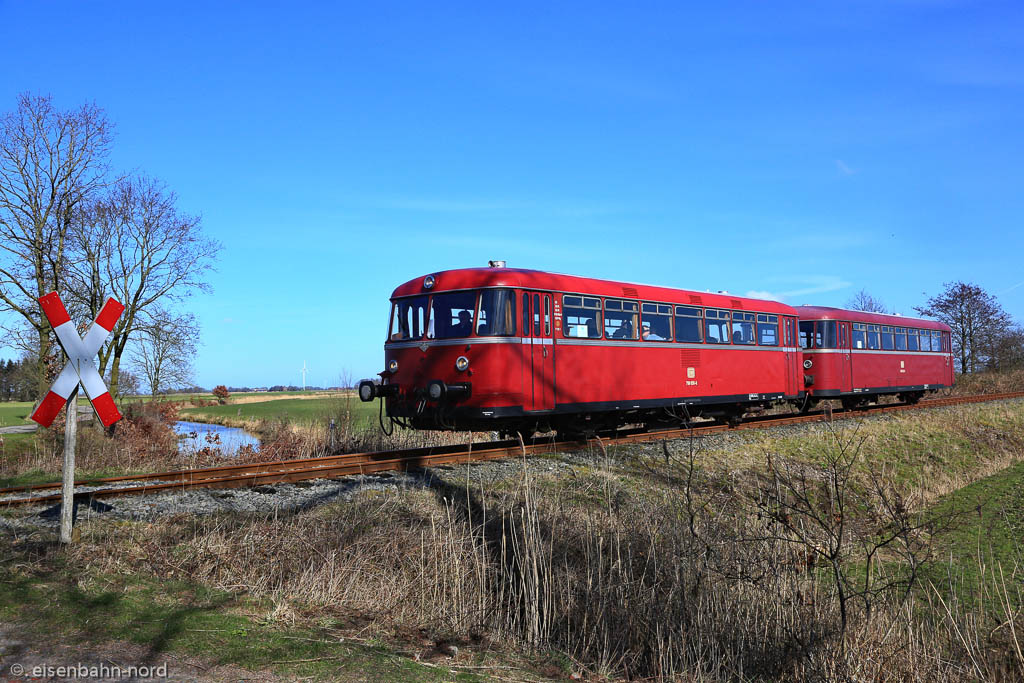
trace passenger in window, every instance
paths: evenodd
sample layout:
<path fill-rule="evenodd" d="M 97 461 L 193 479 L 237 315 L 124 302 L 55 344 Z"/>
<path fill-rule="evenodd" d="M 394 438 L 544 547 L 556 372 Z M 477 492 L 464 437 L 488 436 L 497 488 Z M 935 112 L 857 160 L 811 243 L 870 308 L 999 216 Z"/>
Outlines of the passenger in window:
<path fill-rule="evenodd" d="M 650 323 L 642 323 L 642 336 L 643 340 L 656 341 L 664 341 L 665 338 L 651 331 Z"/>
<path fill-rule="evenodd" d="M 633 337 L 632 322 L 627 319 L 622 324 L 618 330 L 617 329 L 611 338 L 620 339 L 632 339 Z"/>
<path fill-rule="evenodd" d="M 590 338 L 600 338 L 601 334 L 599 330 L 596 318 L 590 318 L 587 323 L 587 336 Z"/>
<path fill-rule="evenodd" d="M 742 329 L 738 329 L 733 332 L 733 344 L 741 344 L 745 343 L 743 334 L 741 330 Z"/>
<path fill-rule="evenodd" d="M 468 310 L 463 310 L 458 313 L 458 318 L 459 322 L 452 327 L 452 335 L 457 337 L 462 336 L 470 336 L 472 328 L 471 315 Z"/>

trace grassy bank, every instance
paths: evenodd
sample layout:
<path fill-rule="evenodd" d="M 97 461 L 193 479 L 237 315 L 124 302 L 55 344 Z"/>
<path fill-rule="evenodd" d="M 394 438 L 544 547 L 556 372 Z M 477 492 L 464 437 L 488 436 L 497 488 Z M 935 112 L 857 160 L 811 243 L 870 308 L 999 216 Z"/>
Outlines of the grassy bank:
<path fill-rule="evenodd" d="M 98 614 L 131 593 L 162 597 L 159 620 L 150 612 L 109 613 L 110 637 L 143 641 L 171 651 L 201 652 L 188 633 L 246 631 L 273 653 L 285 635 L 320 641 L 386 644 L 390 666 L 412 666 L 417 656 L 454 644 L 458 654 L 443 660 L 445 666 L 504 666 L 511 652 L 554 676 L 653 678 L 680 677 L 695 680 L 1014 680 L 1024 672 L 1024 660 L 1015 644 L 1023 639 L 1016 542 L 1022 528 L 1020 486 L 1024 471 L 1024 401 L 919 411 L 856 424 L 844 421 L 809 429 L 730 434 L 724 437 L 594 451 L 584 463 L 556 456 L 534 459 L 498 479 L 477 479 L 472 467 L 424 473 L 421 488 L 362 492 L 353 500 L 290 513 L 166 517 L 147 523 L 84 523 L 82 543 L 66 553 L 20 551 L 4 566 L 5 616 L 29 620 L 41 591 L 22 606 L 17 597 L 32 581 L 57 582 L 82 574 L 78 587 Z M 273 669 L 278 658 L 363 657 L 325 647 L 262 659 L 221 634 L 223 656 Z M 326 659 L 300 673 L 325 677 L 348 675 L 340 660 Z M 188 628 L 168 636 L 158 627 L 129 625 L 177 619 L 186 614 Z M 23 566 L 33 567 L 30 583 L 17 578 Z M 373 657 L 359 666 L 377 676 Z"/>

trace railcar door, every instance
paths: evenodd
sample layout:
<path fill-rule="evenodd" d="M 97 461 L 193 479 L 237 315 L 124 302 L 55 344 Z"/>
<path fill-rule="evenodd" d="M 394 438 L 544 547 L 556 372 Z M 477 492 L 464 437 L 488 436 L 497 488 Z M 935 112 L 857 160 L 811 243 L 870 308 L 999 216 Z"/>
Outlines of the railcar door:
<path fill-rule="evenodd" d="M 787 395 L 794 395 L 802 391 L 802 373 L 801 369 L 802 355 L 797 344 L 795 319 L 791 317 L 784 317 L 783 345 L 786 368 L 787 387 L 786 391 Z"/>
<path fill-rule="evenodd" d="M 838 343 L 839 362 L 837 363 L 838 369 L 839 389 L 844 392 L 848 392 L 852 391 L 851 342 L 850 322 L 840 322 L 838 325 L 838 332 L 839 336 Z"/>
<path fill-rule="evenodd" d="M 529 331 L 524 330 L 524 344 L 529 344 L 530 370 L 530 379 L 523 386 L 531 391 L 527 398 L 532 402 L 524 408 L 528 410 L 552 410 L 554 406 L 554 370 L 553 355 L 554 351 L 552 321 L 552 297 L 550 293 L 528 292 L 523 296 L 529 303 L 529 319 L 531 323 Z"/>

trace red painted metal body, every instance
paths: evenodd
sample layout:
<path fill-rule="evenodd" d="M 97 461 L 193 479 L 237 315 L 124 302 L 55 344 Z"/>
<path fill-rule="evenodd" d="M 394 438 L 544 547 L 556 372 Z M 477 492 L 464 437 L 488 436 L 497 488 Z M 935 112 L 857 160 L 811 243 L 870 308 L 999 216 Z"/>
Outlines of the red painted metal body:
<path fill-rule="evenodd" d="M 817 398 L 835 398 L 855 399 L 881 394 L 901 394 L 916 401 L 923 392 L 954 385 L 953 359 L 950 350 L 949 327 L 939 322 L 900 316 L 824 307 L 798 306 L 797 310 L 801 320 L 801 341 L 805 362 L 804 374 L 808 393 Z M 812 330 L 811 323 L 820 325 Z"/>
<path fill-rule="evenodd" d="M 486 424 L 495 429 L 533 424 L 558 428 L 589 420 L 604 423 L 649 422 L 679 414 L 732 414 L 776 400 L 800 397 L 803 386 L 795 309 L 777 302 L 509 268 L 481 268 L 438 272 L 406 282 L 394 290 L 391 328 L 385 346 L 385 368 L 381 376 L 389 415 L 419 427 L 479 428 Z M 433 326 L 458 327 L 454 311 L 430 317 L 435 300 L 416 299 L 458 292 L 504 291 L 505 317 L 516 322 L 503 336 L 480 335 L 483 299 L 476 304 L 477 329 L 445 339 Z M 682 340 L 681 309 L 726 312 L 725 327 L 715 329 L 723 343 Z M 598 303 L 605 327 L 596 338 L 586 337 L 580 310 L 566 304 L 585 301 Z M 645 340 L 639 330 L 652 322 L 665 339 Z M 444 398 L 435 401 L 428 392 L 431 381 L 447 387 Z M 608 326 L 614 320 L 623 323 L 614 336 Z M 465 371 L 456 368 L 460 357 L 469 362 Z M 672 311 L 657 320 L 654 311 Z M 707 338 L 712 332 L 703 326 L 701 334 Z M 402 318 L 402 301 L 409 309 Z M 490 313 L 492 325 L 498 314 Z"/>

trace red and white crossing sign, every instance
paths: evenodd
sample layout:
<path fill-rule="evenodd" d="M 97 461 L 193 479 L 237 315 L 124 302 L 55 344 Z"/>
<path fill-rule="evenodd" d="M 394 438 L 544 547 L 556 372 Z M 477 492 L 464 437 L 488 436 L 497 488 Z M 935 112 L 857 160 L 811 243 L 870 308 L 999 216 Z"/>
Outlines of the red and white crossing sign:
<path fill-rule="evenodd" d="M 57 292 L 52 292 L 38 299 L 43 311 L 54 330 L 62 347 L 69 359 L 46 395 L 29 418 L 47 428 L 51 425 L 79 383 L 83 385 L 102 424 L 106 427 L 121 419 L 121 415 L 92 359 L 97 353 L 124 310 L 124 306 L 112 298 L 108 299 L 84 337 L 80 337 Z"/>

